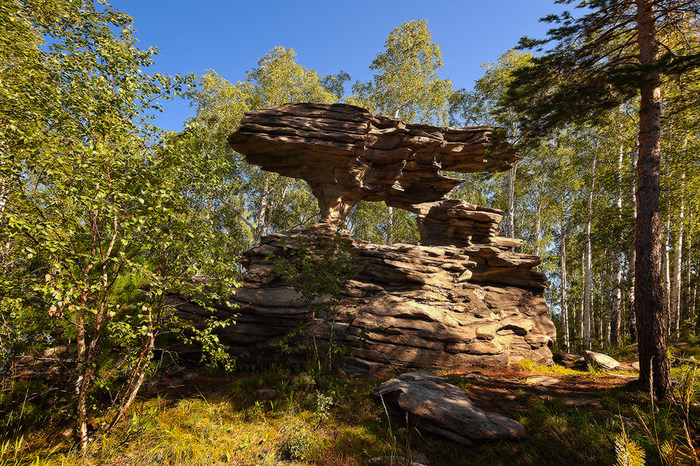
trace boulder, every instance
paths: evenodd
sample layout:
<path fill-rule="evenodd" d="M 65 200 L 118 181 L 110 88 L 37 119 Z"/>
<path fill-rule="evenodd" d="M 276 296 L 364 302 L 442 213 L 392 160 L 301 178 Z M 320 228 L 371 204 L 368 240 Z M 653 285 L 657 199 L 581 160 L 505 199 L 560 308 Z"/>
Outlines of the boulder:
<path fill-rule="evenodd" d="M 504 439 L 519 440 L 526 437 L 526 428 L 514 420 L 497 413 L 486 412 L 476 407 L 463 390 L 456 386 L 429 372 L 410 372 L 386 381 L 372 390 L 372 395 L 382 399 L 383 403 L 398 407 L 416 421 L 418 427 L 465 445 L 471 445 L 473 440 L 485 440 Z"/>
<path fill-rule="evenodd" d="M 586 365 L 585 357 L 576 354 L 568 353 L 555 353 L 553 356 L 553 361 L 557 364 L 568 368 L 585 369 Z"/>
<path fill-rule="evenodd" d="M 471 366 L 504 366 L 528 358 L 540 364 L 552 364 L 550 348 L 556 335 L 543 294 L 544 285 L 539 275 L 524 263 L 510 262 L 508 251 L 490 249 L 483 256 L 476 247 L 469 252 L 462 248 L 413 245 L 376 245 L 353 238 L 348 232 L 335 230 L 326 224 L 294 232 L 280 232 L 264 237 L 260 245 L 243 254 L 242 265 L 255 273 L 245 273 L 240 286 L 227 301 L 216 305 L 222 317 L 237 314 L 236 324 L 220 331 L 219 339 L 230 346 L 232 354 L 241 362 L 260 363 L 283 363 L 279 342 L 309 315 L 298 295 L 273 269 L 264 274 L 258 272 L 272 262 L 267 257 L 283 258 L 298 245 L 308 246 L 332 238 L 344 242 L 357 264 L 356 275 L 341 289 L 338 310 L 333 316 L 317 315 L 318 341 L 327 341 L 329 325 L 333 319 L 335 341 L 345 344 L 350 350 L 344 369 L 352 374 L 379 374 L 392 371 L 421 370 L 463 371 Z M 192 320 L 201 320 L 207 311 L 179 298 L 173 298 L 182 316 Z M 481 281 L 463 277 L 476 268 L 477 261 L 483 264 L 479 270 L 500 269 L 499 281 Z M 532 282 L 532 287 L 511 284 L 511 273 Z M 491 267 L 488 261 L 493 257 L 499 262 Z"/>
<path fill-rule="evenodd" d="M 586 350 L 584 357 L 587 364 L 607 370 L 613 370 L 621 364 L 617 360 L 607 355 L 600 353 L 590 351 Z"/>

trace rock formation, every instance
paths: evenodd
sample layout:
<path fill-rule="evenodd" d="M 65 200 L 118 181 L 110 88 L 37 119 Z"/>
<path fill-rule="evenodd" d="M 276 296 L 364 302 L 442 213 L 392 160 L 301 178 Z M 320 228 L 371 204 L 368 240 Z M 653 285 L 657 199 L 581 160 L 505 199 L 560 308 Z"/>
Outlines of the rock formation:
<path fill-rule="evenodd" d="M 440 171 L 470 172 L 507 170 L 515 157 L 493 127 L 446 128 L 401 123 L 400 119 L 376 115 L 351 105 L 289 104 L 246 113 L 239 129 L 228 138 L 231 146 L 261 168 L 308 181 L 319 203 L 323 222 L 309 229 L 271 234 L 243 255 L 242 263 L 247 269 L 241 286 L 230 300 L 237 308 L 221 306 L 222 315 L 238 313 L 237 325 L 226 328 L 221 335 L 239 360 L 270 362 L 280 358 L 279 341 L 309 315 L 302 297 L 282 278 L 270 258 L 285 258 L 297 248 L 313 249 L 327 238 L 344 243 L 352 254 L 356 272 L 343 288 L 337 316 L 318 315 L 315 322 L 317 337 L 329 339 L 330 332 L 352 346 L 345 369 L 363 373 L 397 369 L 461 370 L 468 366 L 492 364 L 505 365 L 527 358 L 550 365 L 552 358 L 550 348 L 556 335 L 544 298 L 545 276 L 533 268 L 540 263 L 539 257 L 510 251 L 521 241 L 497 236 L 503 212 L 446 197 L 460 181 L 443 176 Z M 379 201 L 416 213 L 421 238 L 419 245 L 375 245 L 357 239 L 336 228 L 359 200 Z M 195 305 L 181 302 L 181 311 L 196 316 L 199 311 Z"/>
<path fill-rule="evenodd" d="M 443 128 L 419 124 L 407 124 L 396 118 L 372 114 L 366 110 L 350 105 L 289 104 L 246 113 L 238 130 L 229 137 L 229 144 L 245 156 L 248 162 L 259 166 L 264 170 L 307 180 L 319 202 L 322 220 L 338 225 L 359 200 L 383 201 L 389 206 L 404 209 L 424 216 L 462 181 L 444 176 L 439 171 L 467 172 L 500 171 L 508 169 L 515 157 L 508 149 L 498 150 L 492 139 L 493 127 Z"/>

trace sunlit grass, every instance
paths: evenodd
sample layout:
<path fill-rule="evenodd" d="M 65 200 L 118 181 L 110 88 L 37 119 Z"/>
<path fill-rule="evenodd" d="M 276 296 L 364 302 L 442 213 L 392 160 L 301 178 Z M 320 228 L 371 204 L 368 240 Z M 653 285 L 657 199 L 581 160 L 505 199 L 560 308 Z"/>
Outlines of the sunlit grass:
<path fill-rule="evenodd" d="M 531 375 L 567 376 L 598 376 L 603 374 L 599 371 L 595 370 L 577 370 L 558 365 L 547 366 L 538 364 L 529 359 L 524 359 L 516 365 Z"/>
<path fill-rule="evenodd" d="M 14 457 L 24 461 L 35 460 L 36 464 L 49 465 L 135 464 L 144 465 L 178 464 L 185 465 L 252 464 L 365 464 L 370 458 L 387 454 L 390 450 L 382 429 L 381 409 L 369 398 L 369 386 L 365 383 L 327 380 L 319 384 L 305 376 L 289 378 L 281 383 L 286 387 L 275 400 L 255 401 L 254 391 L 272 378 L 268 374 L 240 379 L 221 393 L 207 397 L 199 395 L 170 402 L 159 398 L 146 401 L 137 407 L 138 413 L 116 430 L 96 437 L 85 456 L 70 448 L 57 453 L 34 448 L 30 456 L 27 451 Z M 0 464 L 13 464 L 9 446 L 7 454 L 0 457 Z"/>
<path fill-rule="evenodd" d="M 521 442 L 478 442 L 467 448 L 416 429 L 403 417 L 392 418 L 390 430 L 383 408 L 368 394 L 379 381 L 354 380 L 337 377 L 316 378 L 308 374 L 292 375 L 277 370 L 250 375 L 237 375 L 231 383 L 212 387 L 204 394 L 195 390 L 175 398 L 157 397 L 143 400 L 135 406 L 132 416 L 110 433 L 94 436 L 87 454 L 80 454 L 64 439 L 38 429 L 26 433 L 24 439 L 0 444 L 0 464 L 77 465 L 213 465 L 222 464 L 269 465 L 280 464 L 363 465 L 378 457 L 401 457 L 407 450 L 428 454 L 431 464 L 507 464 L 614 464 L 616 439 L 620 438 L 624 421 L 626 435 L 646 452 L 647 459 L 655 457 L 654 443 L 639 425 L 641 419 L 649 423 L 649 398 L 642 392 L 628 392 L 623 387 L 603 391 L 598 395 L 604 409 L 567 406 L 561 398 L 525 387 L 515 391 L 508 411 L 503 413 L 521 422 L 528 429 L 528 438 Z M 683 430 L 681 420 L 671 406 L 661 406 L 656 416 L 659 439 L 681 446 Z M 514 376 L 548 375 L 560 378 L 590 376 L 592 372 L 537 365 L 531 361 L 524 361 Z M 265 401 L 256 399 L 256 389 L 275 389 L 276 395 Z M 473 382 L 453 375 L 449 380 L 468 389 Z M 682 375 L 679 369 L 673 368 L 674 374 Z"/>

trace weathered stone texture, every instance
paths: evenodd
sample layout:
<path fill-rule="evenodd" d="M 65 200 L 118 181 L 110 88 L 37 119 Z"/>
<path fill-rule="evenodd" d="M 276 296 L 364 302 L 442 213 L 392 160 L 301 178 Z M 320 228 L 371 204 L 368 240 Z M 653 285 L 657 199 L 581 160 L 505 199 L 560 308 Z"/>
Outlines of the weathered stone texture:
<path fill-rule="evenodd" d="M 474 405 L 466 393 L 458 387 L 429 372 L 413 372 L 400 375 L 383 383 L 372 390 L 372 395 L 382 399 L 385 403 L 399 408 L 413 418 L 418 427 L 468 446 L 472 444 L 472 440 L 494 440 L 499 439 L 520 440 L 526 437 L 526 428 L 516 421 L 497 413 L 484 411 Z"/>
<path fill-rule="evenodd" d="M 538 261 L 521 262 L 513 253 L 486 246 L 465 248 L 410 245 L 376 245 L 353 238 L 347 233 L 340 232 L 340 238 L 349 243 L 358 265 L 357 274 L 346 286 L 335 330 L 336 336 L 351 345 L 351 355 L 346 362 L 346 370 L 368 373 L 407 369 L 458 370 L 477 365 L 507 365 L 529 358 L 539 363 L 551 364 L 550 347 L 556 335 L 542 292 L 544 284 L 541 274 L 531 269 Z M 229 301 L 239 307 L 223 311 L 240 313 L 235 326 L 225 328 L 221 337 L 234 348 L 236 356 L 241 360 L 270 362 L 280 360 L 279 341 L 306 317 L 301 297 L 277 275 L 268 257 L 284 257 L 296 243 L 307 247 L 314 238 L 335 234 L 333 227 L 321 224 L 305 230 L 269 235 L 256 247 L 246 252 L 242 261 L 248 269 L 241 286 Z M 478 275 L 529 282 L 533 286 L 526 287 L 475 281 L 473 276 Z M 317 320 L 317 332 L 322 337 L 327 336 L 327 321 L 320 315 Z M 498 269 L 498 274 L 490 274 L 491 269 Z"/>
<path fill-rule="evenodd" d="M 339 224 L 359 200 L 384 201 L 387 205 L 423 214 L 432 207 L 431 203 L 444 199 L 461 180 L 444 176 L 439 171 L 467 172 L 500 171 L 508 169 L 516 158 L 509 149 L 496 150 L 496 143 L 502 140 L 494 135 L 496 128 L 488 126 L 466 127 L 437 127 L 419 124 L 407 124 L 396 118 L 373 114 L 362 108 L 344 104 L 331 105 L 305 103 L 284 105 L 247 112 L 238 130 L 229 137 L 229 144 L 245 156 L 247 161 L 266 170 L 307 181 L 318 200 L 323 221 Z"/>
<path fill-rule="evenodd" d="M 276 274 L 271 257 L 282 258 L 294 247 L 313 247 L 314 241 L 329 235 L 335 237 L 337 227 L 359 200 L 380 201 L 416 214 L 421 239 L 419 245 L 374 245 L 339 232 L 354 254 L 358 274 L 343 289 L 343 300 L 333 333 L 353 348 L 345 368 L 357 372 L 414 369 L 460 370 L 473 365 L 507 365 L 528 358 L 547 365 L 553 361 L 550 349 L 556 334 L 544 299 L 545 275 L 533 269 L 540 263 L 539 257 L 510 251 L 520 240 L 498 237 L 502 211 L 448 198 L 449 192 L 462 181 L 444 176 L 440 171 L 473 172 L 507 170 L 515 157 L 496 128 L 486 126 L 458 128 L 411 124 L 349 105 L 289 104 L 246 113 L 239 129 L 228 138 L 232 147 L 263 169 L 306 180 L 319 201 L 322 223 L 306 230 L 271 234 L 243 255 L 242 263 L 247 269 L 242 285 L 230 300 L 237 308 L 220 307 L 224 316 L 238 312 L 237 325 L 226 328 L 220 338 L 231 345 L 235 356 L 241 360 L 270 362 L 280 358 L 279 341 L 308 316 L 302 298 Z M 316 316 L 316 333 L 321 339 L 329 335 L 327 316 Z M 197 318 L 197 306 L 181 302 L 181 311 Z"/>

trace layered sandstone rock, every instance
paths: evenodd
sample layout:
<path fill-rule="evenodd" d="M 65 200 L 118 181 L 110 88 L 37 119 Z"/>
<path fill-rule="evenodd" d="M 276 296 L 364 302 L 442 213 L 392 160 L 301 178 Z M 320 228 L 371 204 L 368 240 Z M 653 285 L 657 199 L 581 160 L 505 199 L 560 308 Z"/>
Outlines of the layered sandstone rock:
<path fill-rule="evenodd" d="M 230 345 L 238 360 L 250 362 L 277 362 L 288 357 L 280 353 L 279 342 L 308 316 L 304 299 L 276 273 L 275 260 L 288 256 L 298 247 L 308 248 L 325 237 L 346 242 L 357 266 L 356 273 L 343 289 L 334 328 L 335 337 L 349 346 L 351 355 L 345 360 L 346 370 L 359 373 L 373 373 L 391 370 L 420 369 L 459 371 L 471 366 L 512 364 L 526 358 L 545 364 L 551 363 L 550 347 L 556 334 L 542 292 L 546 283 L 541 273 L 532 269 L 539 261 L 536 257 L 519 255 L 490 246 L 472 246 L 468 248 L 409 245 L 376 245 L 353 238 L 346 232 L 336 233 L 332 227 L 322 224 L 305 230 L 277 233 L 263 238 L 260 245 L 245 253 L 242 262 L 247 269 L 241 287 L 220 311 L 223 316 L 238 314 L 236 325 L 226 328 L 219 337 Z M 315 321 L 318 337 L 327 339 L 330 318 L 320 314 Z M 181 311 L 195 317 L 202 312 L 195 306 L 181 302 Z"/>
<path fill-rule="evenodd" d="M 320 205 L 322 221 L 339 224 L 359 200 L 382 201 L 391 206 L 423 215 L 432 207 L 432 202 L 443 200 L 461 180 L 443 176 L 440 171 L 466 172 L 506 171 L 515 157 L 492 126 L 479 126 L 465 128 L 407 124 L 396 118 L 373 114 L 362 108 L 344 104 L 329 105 L 304 103 L 273 107 L 246 113 L 238 130 L 229 137 L 229 144 L 251 163 L 258 165 L 264 170 L 307 180 Z"/>
<path fill-rule="evenodd" d="M 541 262 L 537 256 L 511 252 L 521 241 L 497 236 L 503 212 L 451 199 L 447 195 L 461 181 L 441 175 L 440 170 L 463 172 L 507 170 L 515 157 L 493 127 L 453 128 L 406 124 L 395 118 L 380 116 L 350 105 L 290 104 L 247 113 L 238 131 L 228 138 L 233 148 L 246 155 L 246 160 L 270 171 L 308 181 L 320 205 L 322 223 L 306 230 L 276 233 L 263 238 L 260 244 L 243 254 L 242 263 L 248 270 L 229 304 L 219 306 L 222 316 L 238 314 L 237 325 L 226 328 L 221 335 L 239 361 L 270 362 L 281 359 L 280 342 L 310 316 L 305 301 L 283 278 L 275 265 L 300 247 L 313 253 L 330 240 L 345 243 L 355 265 L 353 277 L 340 292 L 340 304 L 333 315 L 318 314 L 313 324 L 318 339 L 329 339 L 331 334 L 352 349 L 345 363 L 347 370 L 369 373 L 393 369 L 461 370 L 472 365 L 506 365 L 528 358 L 547 365 L 553 361 L 550 349 L 556 335 L 544 298 L 545 276 L 534 268 Z M 359 200 L 378 201 L 416 213 L 421 240 L 419 245 L 377 245 L 358 240 L 336 228 Z M 197 319 L 202 309 L 180 300 L 180 311 Z"/>

